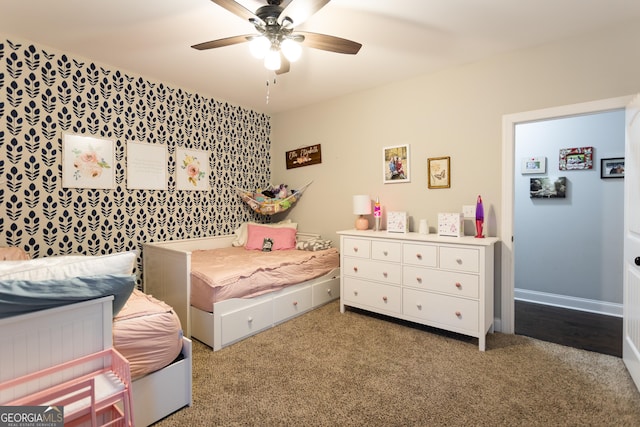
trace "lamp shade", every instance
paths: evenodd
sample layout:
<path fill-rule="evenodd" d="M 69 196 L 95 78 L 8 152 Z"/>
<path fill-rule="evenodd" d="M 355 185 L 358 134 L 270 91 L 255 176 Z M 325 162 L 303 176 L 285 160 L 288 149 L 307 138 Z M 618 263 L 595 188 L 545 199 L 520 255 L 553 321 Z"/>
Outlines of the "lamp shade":
<path fill-rule="evenodd" d="M 353 198 L 353 214 L 358 215 L 367 215 L 371 213 L 371 198 L 367 195 L 354 195 Z"/>

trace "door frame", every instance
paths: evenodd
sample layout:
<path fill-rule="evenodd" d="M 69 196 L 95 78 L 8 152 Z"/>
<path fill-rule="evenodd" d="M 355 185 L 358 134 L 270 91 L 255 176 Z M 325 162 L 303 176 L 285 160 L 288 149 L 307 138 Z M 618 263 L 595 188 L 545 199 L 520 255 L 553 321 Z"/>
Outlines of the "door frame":
<path fill-rule="evenodd" d="M 515 284 L 514 247 L 513 243 L 514 223 L 514 174 L 516 161 L 514 157 L 515 145 L 515 126 L 520 123 L 532 122 L 620 109 L 624 109 L 634 96 L 629 95 L 618 97 L 518 113 L 503 116 L 502 127 L 502 223 L 500 228 L 501 244 L 501 254 L 500 323 L 495 328 L 504 333 L 514 334 L 515 330 Z"/>

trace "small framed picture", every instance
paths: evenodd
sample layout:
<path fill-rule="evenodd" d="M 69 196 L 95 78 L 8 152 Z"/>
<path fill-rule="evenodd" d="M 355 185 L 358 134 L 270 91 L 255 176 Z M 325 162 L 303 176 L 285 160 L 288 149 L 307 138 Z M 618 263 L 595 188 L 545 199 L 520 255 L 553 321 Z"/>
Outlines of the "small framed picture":
<path fill-rule="evenodd" d="M 385 147 L 383 150 L 383 184 L 394 183 L 403 183 L 410 182 L 410 167 L 409 163 L 410 159 L 409 145 L 401 145 L 397 146 Z"/>
<path fill-rule="evenodd" d="M 546 199 L 559 198 L 566 198 L 567 186 L 567 182 L 566 177 L 535 177 L 530 179 L 530 198 L 542 198 Z"/>
<path fill-rule="evenodd" d="M 176 151 L 177 158 L 176 179 L 176 188 L 179 190 L 209 190 L 209 152 L 201 150 L 191 150 L 178 148 Z"/>
<path fill-rule="evenodd" d="M 522 174 L 536 174 L 540 173 L 541 174 L 546 173 L 546 157 L 530 157 L 522 159 L 522 166 L 521 170 Z"/>
<path fill-rule="evenodd" d="M 559 170 L 587 170 L 593 168 L 593 147 L 579 147 L 575 148 L 565 148 L 560 150 L 559 157 Z"/>
<path fill-rule="evenodd" d="M 619 157 L 617 158 L 605 158 L 601 159 L 601 179 L 610 178 L 624 178 L 625 164 L 625 157 Z"/>
<path fill-rule="evenodd" d="M 115 168 L 114 141 L 107 139 L 84 135 L 67 133 L 63 133 L 62 140 L 62 188 L 115 189 Z"/>
<path fill-rule="evenodd" d="M 432 189 L 443 188 L 450 188 L 450 157 L 427 158 L 428 188 Z"/>

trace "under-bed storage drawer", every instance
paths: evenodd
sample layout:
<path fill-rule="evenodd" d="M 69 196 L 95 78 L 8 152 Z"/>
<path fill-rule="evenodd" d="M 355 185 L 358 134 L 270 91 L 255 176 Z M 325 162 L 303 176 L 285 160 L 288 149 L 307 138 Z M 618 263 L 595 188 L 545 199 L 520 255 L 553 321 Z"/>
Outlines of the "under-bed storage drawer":
<path fill-rule="evenodd" d="M 317 283 L 312 286 L 312 304 L 314 308 L 318 306 L 329 302 L 339 297 L 340 295 L 340 281 L 339 277 L 333 278 L 335 279 L 324 281 L 326 282 Z"/>
<path fill-rule="evenodd" d="M 302 288 L 290 291 L 286 289 L 282 290 L 278 295 L 274 297 L 273 304 L 273 315 L 274 323 L 279 323 L 306 311 L 310 309 L 312 305 L 312 297 L 311 286 L 306 286 Z"/>
<path fill-rule="evenodd" d="M 227 313 L 221 315 L 221 345 L 224 346 L 249 335 L 272 326 L 273 322 L 273 307 L 271 298 L 265 300 L 245 308 Z"/>

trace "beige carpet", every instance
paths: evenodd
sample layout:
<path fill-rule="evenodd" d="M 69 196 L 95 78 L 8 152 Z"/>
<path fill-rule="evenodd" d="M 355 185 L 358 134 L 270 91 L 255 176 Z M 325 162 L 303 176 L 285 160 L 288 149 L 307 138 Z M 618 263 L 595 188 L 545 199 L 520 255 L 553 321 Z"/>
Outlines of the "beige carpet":
<path fill-rule="evenodd" d="M 215 353 L 201 343 L 194 341 L 193 387 L 193 406 L 179 411 L 159 422 L 158 426 L 532 426 L 640 426 L 640 394 L 633 384 L 621 359 L 534 340 L 527 337 L 495 333 L 488 336 L 486 352 L 478 352 L 477 340 L 352 311 L 341 315 L 337 301 Z"/>

